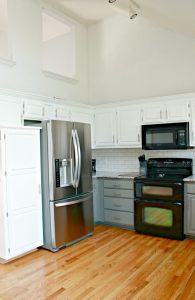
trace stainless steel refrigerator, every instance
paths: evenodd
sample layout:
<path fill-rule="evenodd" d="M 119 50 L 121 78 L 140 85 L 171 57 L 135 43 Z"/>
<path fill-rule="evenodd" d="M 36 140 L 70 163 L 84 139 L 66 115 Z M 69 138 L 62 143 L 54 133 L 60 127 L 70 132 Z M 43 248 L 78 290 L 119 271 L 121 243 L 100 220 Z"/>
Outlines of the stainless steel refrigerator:
<path fill-rule="evenodd" d="M 43 217 L 44 239 L 44 247 L 52 251 L 56 251 L 62 247 L 69 245 L 86 237 L 93 234 L 93 207 L 92 184 L 91 155 L 91 133 L 89 124 L 77 123 L 62 121 L 42 121 L 41 140 L 42 164 L 42 180 L 43 202 Z"/>

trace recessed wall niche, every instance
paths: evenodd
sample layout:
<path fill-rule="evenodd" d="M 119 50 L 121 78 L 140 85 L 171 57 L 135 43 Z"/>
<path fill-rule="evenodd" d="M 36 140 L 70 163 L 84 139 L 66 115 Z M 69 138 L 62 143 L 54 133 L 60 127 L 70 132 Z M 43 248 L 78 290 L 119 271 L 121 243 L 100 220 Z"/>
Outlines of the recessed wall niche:
<path fill-rule="evenodd" d="M 14 63 L 12 56 L 11 45 L 9 33 L 8 19 L 8 15 L 7 0 L 0 0 L 0 63 L 4 63 L 10 65 L 16 64 Z"/>
<path fill-rule="evenodd" d="M 43 63 L 42 68 L 44 72 L 52 74 L 55 76 L 75 79 L 76 75 L 76 69 L 75 46 L 75 25 L 65 18 L 56 14 L 51 11 L 44 9 L 42 13 L 42 34 L 43 56 Z"/>

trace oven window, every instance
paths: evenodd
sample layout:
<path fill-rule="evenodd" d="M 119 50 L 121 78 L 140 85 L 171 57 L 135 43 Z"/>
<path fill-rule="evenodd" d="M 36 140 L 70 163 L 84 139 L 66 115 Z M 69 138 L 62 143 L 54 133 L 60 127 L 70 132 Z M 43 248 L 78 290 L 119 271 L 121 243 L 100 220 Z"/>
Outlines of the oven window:
<path fill-rule="evenodd" d="M 153 207 L 144 207 L 144 223 L 151 225 L 166 227 L 172 227 L 173 225 L 173 214 L 172 210 L 163 208 Z"/>
<path fill-rule="evenodd" d="M 173 188 L 171 187 L 155 186 L 143 186 L 143 195 L 146 196 L 150 196 L 148 195 L 155 196 L 162 196 L 160 197 L 165 196 L 173 196 Z"/>

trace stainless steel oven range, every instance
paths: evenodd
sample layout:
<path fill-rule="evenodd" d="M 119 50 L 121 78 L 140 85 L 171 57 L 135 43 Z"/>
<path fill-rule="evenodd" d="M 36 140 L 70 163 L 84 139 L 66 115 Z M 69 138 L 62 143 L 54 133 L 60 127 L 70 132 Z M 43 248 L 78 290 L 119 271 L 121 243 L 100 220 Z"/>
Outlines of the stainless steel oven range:
<path fill-rule="evenodd" d="M 184 238 L 183 223 L 184 199 L 184 189 L 183 178 L 192 175 L 192 160 L 184 158 L 152 158 L 148 160 L 147 169 L 147 176 L 142 176 L 136 177 L 134 181 L 135 199 L 135 230 L 139 233 L 147 234 L 176 239 L 181 240 Z"/>

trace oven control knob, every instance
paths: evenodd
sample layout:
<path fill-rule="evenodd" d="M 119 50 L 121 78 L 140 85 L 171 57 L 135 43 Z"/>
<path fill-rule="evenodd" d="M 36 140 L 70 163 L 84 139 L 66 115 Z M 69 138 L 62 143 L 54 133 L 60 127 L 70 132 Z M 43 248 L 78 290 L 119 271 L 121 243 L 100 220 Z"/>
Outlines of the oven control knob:
<path fill-rule="evenodd" d="M 165 174 L 161 174 L 163 173 L 159 174 L 159 177 L 162 178 L 166 175 Z"/>

